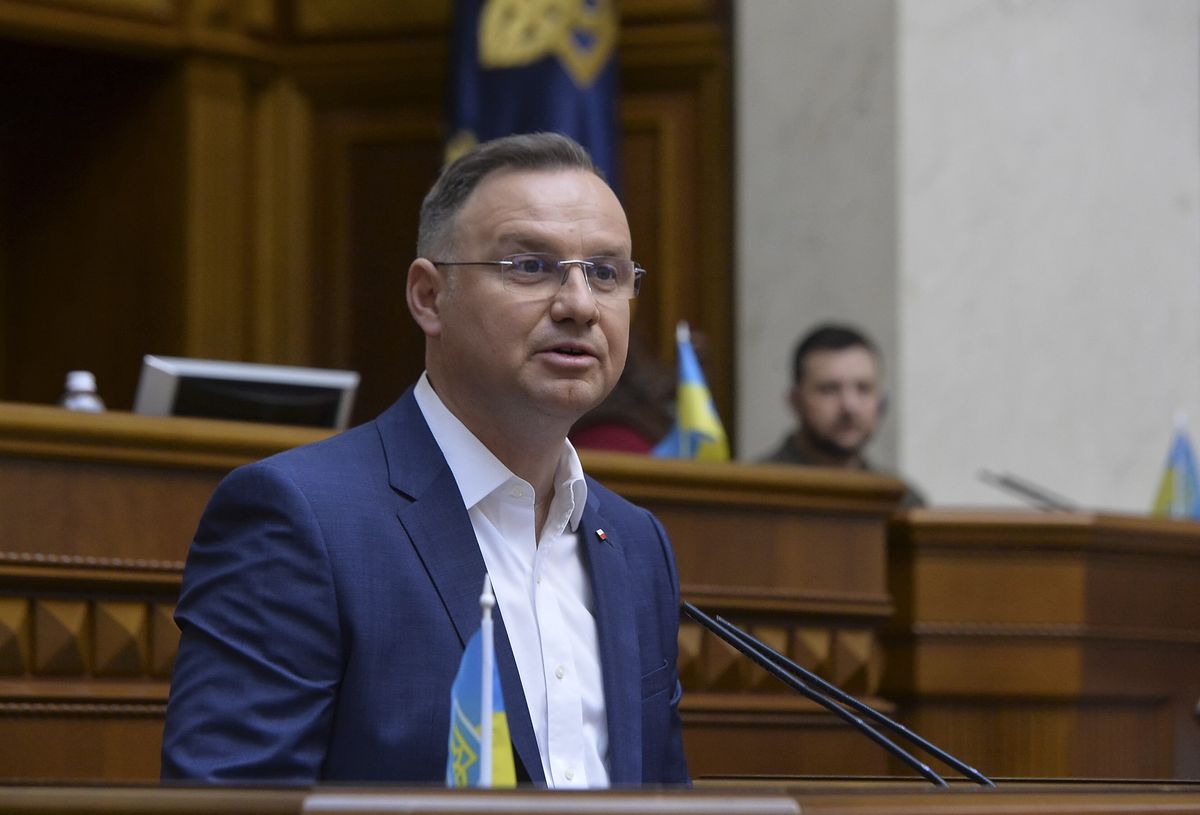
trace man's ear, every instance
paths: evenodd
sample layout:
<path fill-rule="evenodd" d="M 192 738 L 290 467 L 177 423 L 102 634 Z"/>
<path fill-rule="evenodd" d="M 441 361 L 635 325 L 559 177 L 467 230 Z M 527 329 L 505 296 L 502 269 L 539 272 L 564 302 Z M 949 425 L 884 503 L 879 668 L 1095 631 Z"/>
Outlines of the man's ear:
<path fill-rule="evenodd" d="M 879 395 L 877 414 L 877 419 L 882 420 L 886 415 L 889 405 L 889 395 L 885 392 Z"/>
<path fill-rule="evenodd" d="M 406 285 L 406 297 L 409 309 L 414 319 L 425 335 L 431 337 L 439 335 L 441 331 L 441 315 L 442 297 L 446 284 L 442 271 L 425 258 L 418 258 L 413 261 L 408 270 Z"/>

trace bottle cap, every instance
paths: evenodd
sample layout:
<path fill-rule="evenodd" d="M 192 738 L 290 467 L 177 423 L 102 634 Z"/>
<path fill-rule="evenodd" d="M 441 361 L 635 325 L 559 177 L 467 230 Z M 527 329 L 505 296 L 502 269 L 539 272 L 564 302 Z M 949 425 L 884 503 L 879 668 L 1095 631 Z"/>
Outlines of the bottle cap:
<path fill-rule="evenodd" d="M 83 370 L 76 370 L 68 372 L 66 380 L 66 389 L 69 391 L 80 392 L 92 392 L 96 391 L 96 380 L 94 375 L 91 371 Z"/>

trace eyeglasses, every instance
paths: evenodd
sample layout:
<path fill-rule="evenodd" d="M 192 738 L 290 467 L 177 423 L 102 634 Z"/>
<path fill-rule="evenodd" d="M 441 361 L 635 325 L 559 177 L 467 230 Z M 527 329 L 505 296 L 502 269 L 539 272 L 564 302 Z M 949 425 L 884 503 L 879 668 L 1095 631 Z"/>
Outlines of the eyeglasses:
<path fill-rule="evenodd" d="M 627 300 L 636 297 L 646 270 L 630 259 L 602 256 L 580 259 L 560 259 L 545 253 L 522 253 L 508 256 L 498 261 L 430 261 L 436 266 L 498 266 L 504 288 L 531 298 L 553 297 L 567 280 L 571 267 L 578 266 L 583 271 L 587 285 L 594 296 L 608 300 Z"/>

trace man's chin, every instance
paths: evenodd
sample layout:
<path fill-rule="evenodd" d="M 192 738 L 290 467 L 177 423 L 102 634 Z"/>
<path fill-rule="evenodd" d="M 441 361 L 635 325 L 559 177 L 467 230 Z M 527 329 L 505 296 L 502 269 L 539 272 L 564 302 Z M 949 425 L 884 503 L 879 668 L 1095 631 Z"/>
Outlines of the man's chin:
<path fill-rule="evenodd" d="M 861 451 L 869 439 L 860 434 L 852 437 L 843 436 L 837 437 L 810 437 L 810 442 L 818 450 L 829 456 L 844 459 L 851 459 L 860 455 Z"/>
<path fill-rule="evenodd" d="M 595 383 L 582 380 L 555 381 L 540 389 L 536 397 L 538 402 L 548 414 L 568 420 L 572 423 L 602 402 L 607 392 Z"/>

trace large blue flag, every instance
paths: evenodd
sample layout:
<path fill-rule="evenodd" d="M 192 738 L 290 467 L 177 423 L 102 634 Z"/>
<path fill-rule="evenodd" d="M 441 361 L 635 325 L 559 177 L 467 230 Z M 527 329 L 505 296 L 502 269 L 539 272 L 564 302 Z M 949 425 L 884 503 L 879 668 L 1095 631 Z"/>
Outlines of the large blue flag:
<path fill-rule="evenodd" d="M 727 436 L 718 415 L 690 337 L 690 330 L 686 322 L 682 321 L 677 326 L 678 379 L 676 395 L 676 414 L 675 423 L 670 432 L 653 451 L 653 456 L 715 461 L 728 461 L 730 454 Z"/>
<path fill-rule="evenodd" d="M 481 597 L 482 614 L 481 627 L 468 642 L 451 690 L 451 705 L 446 785 L 453 788 L 472 787 L 512 788 L 516 786 L 515 769 L 498 668 L 495 662 L 492 629 L 491 609 L 495 602 L 489 580 L 485 579 L 484 593 Z"/>
<path fill-rule="evenodd" d="M 617 182 L 617 69 L 615 56 L 618 28 L 616 0 L 560 0 L 537 3 L 526 0 L 455 0 L 451 102 L 451 139 L 447 147 L 447 159 L 452 160 L 478 142 L 515 133 L 550 131 L 568 135 L 587 148 L 611 185 Z"/>
<path fill-rule="evenodd" d="M 1200 520 L 1200 479 L 1198 479 L 1196 459 L 1191 443 L 1182 422 L 1178 422 L 1168 455 L 1165 469 L 1160 481 L 1152 511 L 1152 515 Z"/>

